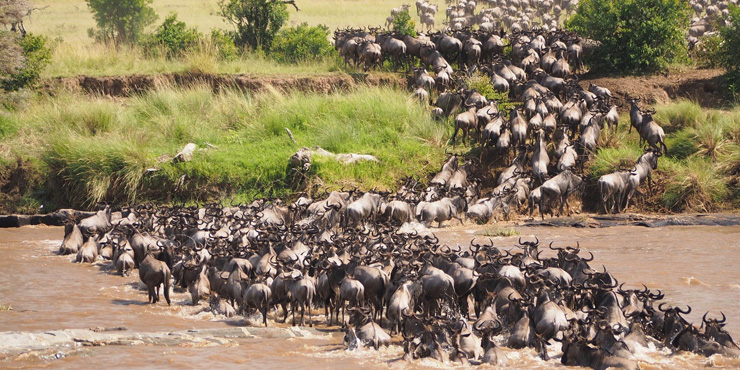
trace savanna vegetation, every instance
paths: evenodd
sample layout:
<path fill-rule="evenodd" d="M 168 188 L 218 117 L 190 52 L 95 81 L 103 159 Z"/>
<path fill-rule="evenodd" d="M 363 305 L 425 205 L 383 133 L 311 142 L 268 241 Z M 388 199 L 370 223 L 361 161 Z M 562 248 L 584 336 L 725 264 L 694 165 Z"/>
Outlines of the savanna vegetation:
<path fill-rule="evenodd" d="M 323 189 L 350 187 L 393 189 L 406 176 L 425 178 L 444 160 L 444 146 L 449 130 L 431 118 L 424 107 L 409 99 L 405 91 L 386 88 L 365 88 L 328 95 L 271 92 L 256 95 L 230 90 L 215 94 L 206 86 L 187 89 L 167 88 L 120 101 L 67 94 L 37 100 L 25 111 L 9 117 L 0 115 L 0 150 L 3 154 L 0 177 L 20 176 L 36 180 L 12 190 L 17 192 L 15 200 L 6 199 L 0 208 L 11 211 L 30 212 L 45 203 L 47 209 L 62 206 L 89 207 L 100 201 L 127 203 L 155 200 L 163 202 L 221 200 L 245 201 L 256 196 L 281 196 L 293 192 L 285 181 L 288 158 L 301 147 L 319 146 L 334 153 L 360 153 L 375 155 L 380 161 L 345 166 L 330 160 L 316 159 L 313 164 L 311 186 L 316 185 Z M 199 147 L 191 162 L 172 163 L 172 156 L 190 141 Z M 285 131 L 290 129 L 298 143 L 293 143 Z"/>
<path fill-rule="evenodd" d="M 287 159 L 301 147 L 319 146 L 334 153 L 351 152 L 376 155 L 381 161 L 347 166 L 319 158 L 314 164 L 307 188 L 327 190 L 348 187 L 395 189 L 406 176 L 424 179 L 437 170 L 447 150 L 452 127 L 432 120 L 427 108 L 409 100 L 407 90 L 362 87 L 325 96 L 305 93 L 264 92 L 256 94 L 228 89 L 215 92 L 207 86 L 183 87 L 171 86 L 120 99 L 62 91 L 49 95 L 37 94 L 35 88 L 44 78 L 84 74 L 92 76 L 174 72 L 274 75 L 343 73 L 328 39 L 335 27 L 377 25 L 398 1 L 377 0 L 357 5 L 325 1 L 294 3 L 303 11 L 295 12 L 292 4 L 273 0 L 230 0 L 183 3 L 175 0 L 134 0 L 136 18 L 114 21 L 101 15 L 122 3 L 105 0 L 38 0 L 26 37 L 0 30 L 0 45 L 7 46 L 0 70 L 3 94 L 0 122 L 0 212 L 32 212 L 67 207 L 89 208 L 99 201 L 126 203 L 147 201 L 190 202 L 219 199 L 240 202 L 257 196 L 284 195 L 294 192 L 286 178 Z M 657 108 L 656 121 L 666 129 L 669 153 L 661 158 L 652 191 L 642 187 L 637 207 L 644 211 L 713 211 L 733 209 L 740 205 L 740 109 L 709 110 L 689 101 L 680 101 Z M 592 69 L 642 73 L 660 71 L 672 64 L 689 60 L 681 35 L 675 31 L 688 21 L 685 7 L 678 0 L 605 2 L 600 0 L 585 0 L 567 26 L 603 43 L 589 62 Z M 628 134 L 629 118 L 624 113 L 617 133 L 603 135 L 598 152 L 585 169 L 592 182 L 605 173 L 631 166 L 642 152 L 636 133 Z M 730 7 L 731 25 L 721 29 L 716 43 L 698 58 L 727 68 L 730 91 L 739 85 L 736 52 L 740 11 Z M 240 19 L 250 19 L 249 6 L 275 6 L 277 16 L 259 29 L 240 28 Z M 495 92 L 487 78 L 475 73 L 467 85 L 498 102 L 500 110 L 512 107 L 505 95 Z M 172 163 L 172 156 L 190 141 L 199 147 L 192 162 Z M 391 26 L 400 32 L 413 35 L 415 23 L 406 13 Z M 640 22 L 628 17 L 637 5 L 652 9 L 644 15 L 654 21 Z M 455 152 L 479 154 L 478 147 L 458 146 Z M 298 142 L 292 142 L 284 129 L 289 128 Z"/>

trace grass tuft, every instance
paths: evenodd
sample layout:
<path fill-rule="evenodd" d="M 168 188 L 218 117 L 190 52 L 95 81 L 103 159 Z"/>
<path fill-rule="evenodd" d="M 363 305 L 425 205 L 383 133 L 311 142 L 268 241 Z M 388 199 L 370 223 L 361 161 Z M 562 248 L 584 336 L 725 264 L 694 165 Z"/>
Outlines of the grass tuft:
<path fill-rule="evenodd" d="M 674 176 L 668 179 L 663 197 L 663 202 L 665 206 L 674 211 L 686 211 L 709 212 L 718 210 L 721 206 L 721 202 L 727 194 L 727 189 L 725 181 L 716 165 L 708 160 L 694 157 L 690 159 L 682 166 L 676 167 Z"/>
<path fill-rule="evenodd" d="M 491 227 L 489 228 L 485 228 L 482 233 L 483 236 L 494 237 L 507 237 L 516 236 L 520 235 L 520 232 L 512 227 Z"/>
<path fill-rule="evenodd" d="M 680 99 L 670 104 L 661 106 L 656 108 L 656 114 L 654 117 L 655 121 L 662 127 L 667 134 L 675 132 L 685 128 L 694 127 L 705 119 L 705 113 L 701 106 L 697 103 L 689 100 Z"/>

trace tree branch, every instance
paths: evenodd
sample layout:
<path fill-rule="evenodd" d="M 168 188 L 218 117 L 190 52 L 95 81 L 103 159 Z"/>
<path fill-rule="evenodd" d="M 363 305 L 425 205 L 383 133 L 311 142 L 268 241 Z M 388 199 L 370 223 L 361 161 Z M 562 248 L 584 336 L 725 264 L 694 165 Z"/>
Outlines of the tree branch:
<path fill-rule="evenodd" d="M 282 0 L 282 3 L 287 4 L 293 5 L 295 7 L 296 11 L 300 11 L 300 10 L 295 2 L 295 0 Z"/>

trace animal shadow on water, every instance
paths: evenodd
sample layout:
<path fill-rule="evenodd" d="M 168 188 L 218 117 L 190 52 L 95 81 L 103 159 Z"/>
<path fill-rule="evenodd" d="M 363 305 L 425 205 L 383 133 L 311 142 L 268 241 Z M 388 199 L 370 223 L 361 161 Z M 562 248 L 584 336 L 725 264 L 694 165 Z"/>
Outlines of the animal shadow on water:
<path fill-rule="evenodd" d="M 144 306 L 151 305 L 147 302 L 142 300 L 118 299 L 114 299 L 110 301 L 113 302 L 111 303 L 118 305 L 130 306 L 131 305 Z"/>

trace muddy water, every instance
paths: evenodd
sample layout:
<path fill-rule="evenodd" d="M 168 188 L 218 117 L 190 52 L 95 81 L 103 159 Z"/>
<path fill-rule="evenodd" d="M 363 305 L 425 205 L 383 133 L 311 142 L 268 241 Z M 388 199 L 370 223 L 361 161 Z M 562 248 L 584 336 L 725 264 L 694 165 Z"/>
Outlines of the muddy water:
<path fill-rule="evenodd" d="M 229 319 L 212 315 L 205 305 L 191 307 L 189 296 L 174 291 L 172 306 L 145 304 L 146 294 L 135 275 L 125 278 L 114 275 L 106 263 L 83 265 L 71 263 L 74 257 L 54 255 L 64 233 L 60 227 L 28 227 L 20 229 L 0 229 L 0 304 L 13 306 L 11 311 L 0 311 L 0 331 L 44 331 L 60 329 L 123 326 L 132 331 L 160 332 L 245 325 L 243 318 Z M 690 304 L 693 310 L 688 319 L 698 324 L 705 311 L 715 318 L 722 310 L 728 317 L 727 329 L 737 337 L 740 327 L 740 227 L 701 227 L 638 228 L 620 227 L 600 229 L 547 228 L 517 228 L 524 240 L 537 235 L 543 244 L 554 241 L 556 245 L 574 245 L 578 240 L 583 250 L 595 253 L 595 267 L 603 263 L 626 287 L 638 287 L 641 282 L 666 293 L 666 302 L 674 304 Z M 428 359 L 410 364 L 401 361 L 402 349 L 395 345 L 380 351 L 364 350 L 351 353 L 341 350 L 341 334 L 324 330 L 325 325 L 318 325 L 323 332 L 310 339 L 239 339 L 215 346 L 203 344 L 173 347 L 143 346 L 72 347 L 21 356 L 0 357 L 0 368 L 69 368 L 114 366 L 118 368 L 243 368 L 247 366 L 259 369 L 286 368 L 445 368 L 450 367 Z M 669 357 L 653 348 L 636 354 L 644 369 L 679 369 L 712 366 L 720 368 L 740 368 L 740 361 L 734 359 L 710 358 L 684 354 Z M 510 367 L 541 369 L 560 367 L 557 354 L 548 364 L 538 360 L 532 350 L 508 351 Z M 437 233 L 443 243 L 467 245 L 470 239 L 483 233 L 485 227 L 470 226 L 448 228 Z M 507 248 L 515 246 L 517 237 L 509 238 L 493 238 L 497 246 Z M 550 349 L 551 355 L 559 352 L 555 344 Z"/>

